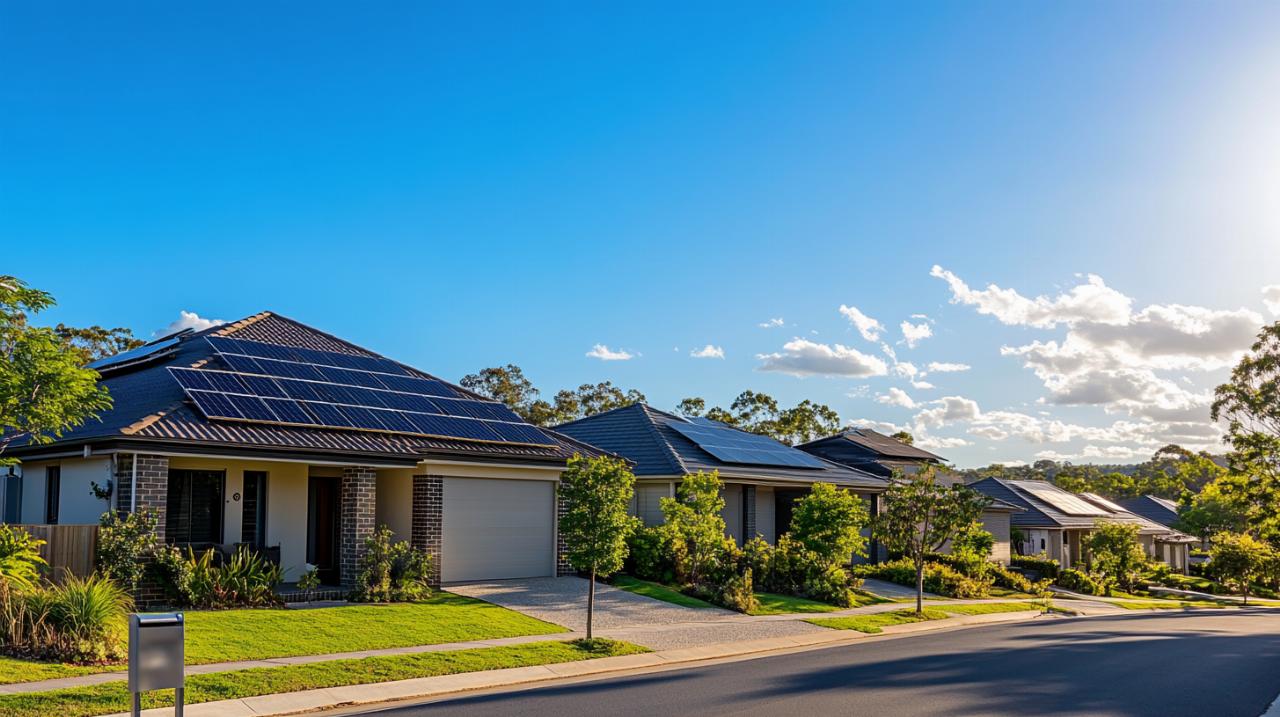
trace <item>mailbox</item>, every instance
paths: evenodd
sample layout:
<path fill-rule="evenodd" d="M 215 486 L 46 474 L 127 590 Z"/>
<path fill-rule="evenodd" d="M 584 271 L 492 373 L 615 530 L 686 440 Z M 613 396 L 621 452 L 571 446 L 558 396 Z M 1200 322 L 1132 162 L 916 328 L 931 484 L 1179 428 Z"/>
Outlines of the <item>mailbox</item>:
<path fill-rule="evenodd" d="M 176 715 L 182 716 L 184 676 L 184 617 L 182 613 L 157 613 L 153 614 L 132 614 L 129 621 L 129 663 L 128 686 L 133 698 L 133 715 L 140 714 L 140 694 L 146 691 L 164 689 L 176 689 Z"/>

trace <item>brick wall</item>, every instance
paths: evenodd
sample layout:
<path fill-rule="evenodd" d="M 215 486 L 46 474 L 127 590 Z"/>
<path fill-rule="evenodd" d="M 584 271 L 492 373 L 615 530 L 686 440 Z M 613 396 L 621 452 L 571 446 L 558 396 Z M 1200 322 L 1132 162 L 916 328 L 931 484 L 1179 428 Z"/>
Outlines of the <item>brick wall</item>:
<path fill-rule="evenodd" d="M 442 564 L 443 478 L 439 476 L 415 475 L 413 479 L 412 496 L 411 546 L 432 556 L 433 572 L 430 583 L 433 587 L 439 587 Z"/>
<path fill-rule="evenodd" d="M 359 573 L 359 563 L 365 548 L 365 541 L 374 532 L 376 519 L 376 469 L 369 467 L 344 467 L 340 490 L 340 580 L 344 587 L 354 586 Z"/>
<path fill-rule="evenodd" d="M 133 464 L 137 460 L 137 508 L 153 510 L 159 518 L 155 533 L 157 542 L 163 544 L 165 540 L 169 473 L 169 461 L 167 456 L 150 455 L 118 454 L 116 461 L 113 491 L 117 515 L 123 517 L 131 512 L 134 477 Z M 133 595 L 137 607 L 143 609 L 163 605 L 165 601 L 164 590 L 149 569 Z"/>

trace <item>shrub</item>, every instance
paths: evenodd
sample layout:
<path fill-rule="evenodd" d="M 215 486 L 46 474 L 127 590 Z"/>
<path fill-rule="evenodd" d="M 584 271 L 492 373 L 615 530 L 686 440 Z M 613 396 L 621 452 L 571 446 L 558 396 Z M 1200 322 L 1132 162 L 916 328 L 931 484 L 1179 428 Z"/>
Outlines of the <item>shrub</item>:
<path fill-rule="evenodd" d="M 126 615 L 132 608 L 132 600 L 122 588 L 105 576 L 95 575 L 88 578 L 67 577 L 62 584 L 38 587 L 21 594 L 0 583 L 0 642 L 6 652 L 20 656 L 76 663 L 109 663 L 123 658 L 126 649 L 124 637 Z"/>
<path fill-rule="evenodd" d="M 179 606 L 205 608 L 260 607 L 279 605 L 281 600 L 274 590 L 284 577 L 281 568 L 245 547 L 241 547 L 222 565 L 216 564 L 217 551 L 210 549 L 197 556 L 189 546 L 185 555 L 177 546 L 167 545 L 157 550 L 155 557 L 156 568 L 160 575 L 160 581 L 171 601 Z"/>
<path fill-rule="evenodd" d="M 747 568 L 742 573 L 731 575 L 719 585 L 715 597 L 715 601 L 724 607 L 744 613 L 748 613 L 758 608 L 759 604 L 755 596 L 751 569 Z"/>
<path fill-rule="evenodd" d="M 1066 569 L 1059 573 L 1056 583 L 1061 588 L 1089 595 L 1104 595 L 1108 593 L 1106 581 L 1097 579 L 1082 571 L 1074 569 Z"/>
<path fill-rule="evenodd" d="M 819 482 L 813 484 L 810 492 L 795 503 L 792 515 L 790 535 L 815 557 L 824 570 L 827 566 L 848 564 L 854 554 L 865 556 L 866 539 L 859 531 L 869 520 L 867 509 L 862 499 L 852 492 L 836 489 L 832 484 Z"/>
<path fill-rule="evenodd" d="M 1118 584 L 1126 589 L 1131 589 L 1139 572 L 1147 564 L 1147 556 L 1139 540 L 1139 525 L 1106 521 L 1100 521 L 1092 532 L 1083 541 L 1088 553 L 1090 566 L 1093 572 L 1105 576 L 1108 582 Z"/>
<path fill-rule="evenodd" d="M 365 541 L 365 551 L 360 561 L 360 572 L 350 599 L 359 602 L 399 602 L 426 599 L 431 593 L 428 583 L 434 567 L 429 555 L 412 547 L 407 541 L 392 542 L 390 529 L 383 524 Z"/>
<path fill-rule="evenodd" d="M 1012 565 L 1023 569 L 1037 572 L 1041 578 L 1056 579 L 1060 571 L 1060 565 L 1058 561 L 1048 557 L 1044 552 L 1034 556 L 1013 556 L 1011 560 Z"/>
<path fill-rule="evenodd" d="M 113 511 L 101 515 L 96 548 L 96 562 L 99 571 L 130 592 L 135 591 L 144 574 L 148 560 L 157 550 L 155 533 L 158 523 L 158 515 L 154 510 L 142 509 L 122 517 Z"/>
<path fill-rule="evenodd" d="M 981 523 L 976 522 L 959 531 L 952 540 L 950 553 L 953 559 L 952 566 L 968 577 L 983 578 L 992 564 L 990 557 L 995 541 L 994 536 L 981 527 Z"/>
<path fill-rule="evenodd" d="M 1019 573 L 1013 571 L 999 563 L 992 563 L 989 569 L 989 575 L 994 580 L 994 584 L 1000 587 L 1025 593 L 1035 593 L 1035 586 L 1030 579 Z"/>
<path fill-rule="evenodd" d="M 0 524 L 0 583 L 14 590 L 31 590 L 39 583 L 41 570 L 48 565 L 39 553 L 39 547 L 45 543 L 35 538 L 22 529 Z"/>
<path fill-rule="evenodd" d="M 724 505 L 718 472 L 705 473 L 700 471 L 696 474 L 686 475 L 677 489 L 677 498 L 660 498 L 660 504 L 664 519 L 664 527 L 671 532 L 675 540 L 683 542 L 687 556 L 680 569 L 688 575 L 688 581 L 698 587 L 703 581 L 703 574 L 717 558 L 725 537 L 725 525 L 721 515 Z"/>
<path fill-rule="evenodd" d="M 637 529 L 628 539 L 629 553 L 627 571 L 640 578 L 666 584 L 683 584 L 686 578 L 680 568 L 685 558 L 683 543 L 673 540 L 673 533 L 662 525 Z"/>
<path fill-rule="evenodd" d="M 852 577 L 846 569 L 836 564 L 826 568 L 813 571 L 804 584 L 802 596 L 825 602 L 842 607 L 853 607 L 858 604 L 855 590 L 863 585 L 861 579 Z"/>
<path fill-rule="evenodd" d="M 925 591 L 947 597 L 962 598 L 979 598 L 988 596 L 992 583 L 991 577 L 977 578 L 968 577 L 947 565 L 936 562 L 927 562 L 923 574 Z M 901 559 L 876 565 L 859 566 L 855 571 L 859 576 L 879 579 L 914 588 L 916 584 L 916 576 L 914 564 L 908 559 Z"/>

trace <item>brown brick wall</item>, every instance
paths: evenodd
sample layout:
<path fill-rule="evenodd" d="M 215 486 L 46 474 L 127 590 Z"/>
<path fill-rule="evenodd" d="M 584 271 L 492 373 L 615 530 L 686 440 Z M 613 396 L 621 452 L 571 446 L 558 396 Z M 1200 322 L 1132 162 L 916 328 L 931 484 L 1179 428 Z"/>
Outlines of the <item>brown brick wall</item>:
<path fill-rule="evenodd" d="M 411 546 L 430 555 L 433 562 L 433 572 L 430 583 L 434 587 L 439 587 L 442 568 L 443 508 L 443 478 L 439 476 L 417 475 L 413 477 L 412 500 Z"/>
<path fill-rule="evenodd" d="M 343 471 L 340 493 L 340 580 L 344 587 L 354 586 L 359 573 L 359 562 L 364 553 L 365 541 L 374 532 L 376 517 L 376 469 L 369 467 L 345 467 Z"/>

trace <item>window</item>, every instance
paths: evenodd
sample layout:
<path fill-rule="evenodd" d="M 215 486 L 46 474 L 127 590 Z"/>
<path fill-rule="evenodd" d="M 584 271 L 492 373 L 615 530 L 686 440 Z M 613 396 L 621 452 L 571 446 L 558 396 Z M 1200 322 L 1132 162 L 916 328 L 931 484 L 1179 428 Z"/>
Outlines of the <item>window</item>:
<path fill-rule="evenodd" d="M 221 543 L 223 536 L 223 500 L 225 480 L 225 472 L 221 471 L 173 469 L 169 473 L 166 524 L 166 540 L 171 543 Z"/>
<path fill-rule="evenodd" d="M 60 466 L 50 466 L 45 469 L 46 486 L 45 497 L 45 523 L 53 525 L 58 523 L 60 495 Z"/>
<path fill-rule="evenodd" d="M 265 547 L 266 533 L 266 495 L 267 473 L 260 471 L 245 471 L 244 476 L 242 506 L 242 542 L 257 548 Z"/>

